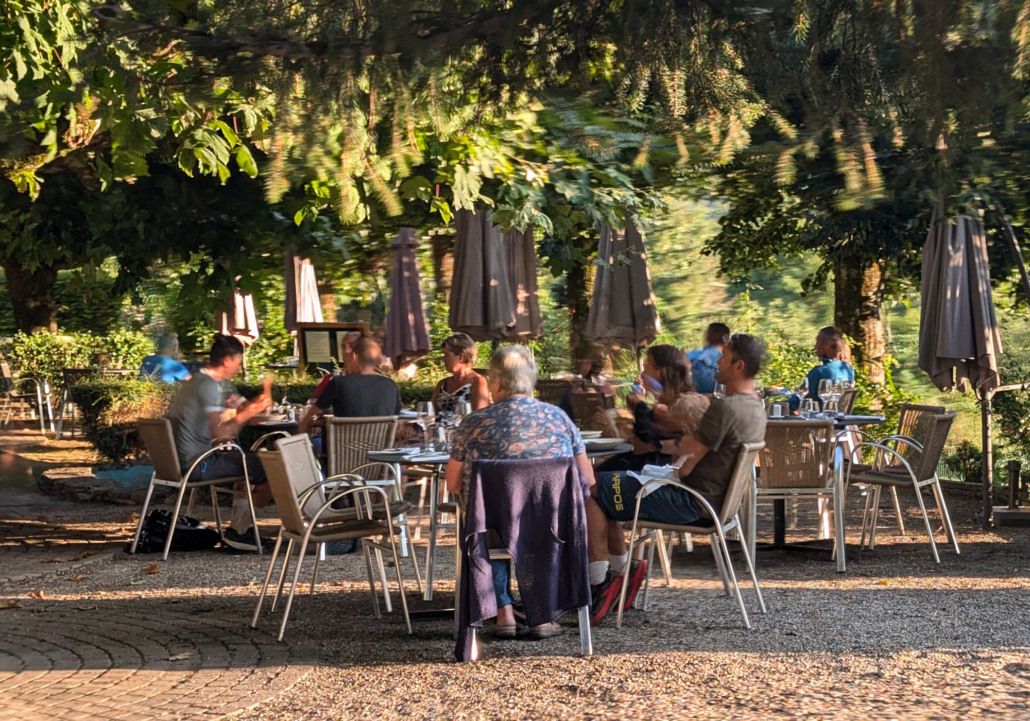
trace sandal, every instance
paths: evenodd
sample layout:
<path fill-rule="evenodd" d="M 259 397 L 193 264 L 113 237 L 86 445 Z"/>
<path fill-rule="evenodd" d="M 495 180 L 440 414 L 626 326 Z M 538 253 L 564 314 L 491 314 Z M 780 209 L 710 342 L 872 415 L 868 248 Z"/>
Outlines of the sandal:
<path fill-rule="evenodd" d="M 540 626 L 532 627 L 530 630 L 530 638 L 535 639 L 547 639 L 562 634 L 564 629 L 558 623 L 552 622 Z"/>
<path fill-rule="evenodd" d="M 501 625 L 495 624 L 490 633 L 493 638 L 504 639 L 516 639 L 517 625 Z"/>

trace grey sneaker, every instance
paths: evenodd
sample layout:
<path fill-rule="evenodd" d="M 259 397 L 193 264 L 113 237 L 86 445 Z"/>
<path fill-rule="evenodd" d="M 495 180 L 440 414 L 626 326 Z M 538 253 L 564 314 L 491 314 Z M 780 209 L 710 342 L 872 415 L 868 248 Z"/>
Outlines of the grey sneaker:
<path fill-rule="evenodd" d="M 257 551 L 257 542 L 253 526 L 242 534 L 230 527 L 224 530 L 224 544 L 236 550 L 249 551 Z M 270 539 L 262 539 L 262 543 L 263 547 L 268 548 Z"/>

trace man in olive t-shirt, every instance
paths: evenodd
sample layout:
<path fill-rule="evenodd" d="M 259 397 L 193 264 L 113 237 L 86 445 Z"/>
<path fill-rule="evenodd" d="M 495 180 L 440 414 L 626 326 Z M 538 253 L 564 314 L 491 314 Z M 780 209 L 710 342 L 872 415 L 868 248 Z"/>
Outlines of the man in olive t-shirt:
<path fill-rule="evenodd" d="M 682 482 L 700 493 L 719 514 L 739 452 L 744 444 L 763 442 L 766 424 L 764 405 L 755 392 L 754 378 L 759 370 L 765 349 L 759 340 L 744 334 L 737 334 L 730 337 L 718 362 L 718 381 L 726 386 L 726 397 L 714 400 L 693 434 L 678 441 L 666 441 L 661 451 L 684 460 L 678 471 Z M 592 496 L 587 501 L 590 573 L 594 603 L 590 622 L 598 623 L 616 602 L 622 585 L 620 569 L 617 573 L 611 568 L 624 569 L 629 566 L 621 523 L 632 520 L 642 483 L 624 472 L 598 473 Z M 641 499 L 639 519 L 678 525 L 713 525 L 709 512 L 686 491 L 671 485 L 661 485 Z M 646 563 L 633 562 L 626 603 L 630 605 L 646 573 Z"/>

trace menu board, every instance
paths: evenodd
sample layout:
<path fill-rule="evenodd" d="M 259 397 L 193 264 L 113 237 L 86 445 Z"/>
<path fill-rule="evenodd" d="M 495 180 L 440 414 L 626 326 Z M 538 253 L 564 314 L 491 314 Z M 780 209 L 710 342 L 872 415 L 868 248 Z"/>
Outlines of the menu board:
<path fill-rule="evenodd" d="M 330 343 L 330 331 L 322 331 L 308 330 L 304 336 L 307 362 L 316 364 L 331 363 L 333 359 L 332 347 Z M 335 358 L 339 360 L 339 353 Z"/>
<path fill-rule="evenodd" d="M 369 335 L 369 324 L 362 322 L 330 322 L 325 323 L 297 323 L 296 328 L 299 342 L 300 366 L 306 369 L 312 365 L 331 371 L 336 365 L 342 365 L 342 344 L 348 334 L 358 332 L 365 336 Z"/>

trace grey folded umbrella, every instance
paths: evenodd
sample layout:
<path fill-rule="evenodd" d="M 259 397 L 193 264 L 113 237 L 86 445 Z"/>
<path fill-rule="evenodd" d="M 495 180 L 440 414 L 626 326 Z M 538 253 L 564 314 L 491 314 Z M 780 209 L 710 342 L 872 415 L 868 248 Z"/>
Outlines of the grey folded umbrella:
<path fill-rule="evenodd" d="M 618 231 L 606 226 L 602 228 L 598 251 L 598 264 L 585 334 L 596 343 L 616 348 L 638 348 L 651 343 L 661 331 L 661 325 L 651 284 L 644 245 L 639 231 L 631 222 L 624 231 Z"/>
<path fill-rule="evenodd" d="M 466 333 L 477 341 L 504 340 L 512 336 L 518 326 L 515 297 L 511 288 L 506 249 L 500 229 L 491 223 L 491 211 L 481 210 L 477 213 L 460 209 L 455 215 L 456 233 L 454 255 L 454 271 L 450 301 L 449 326 L 453 331 Z"/>
<path fill-rule="evenodd" d="M 986 239 L 982 220 L 961 216 L 952 223 L 946 221 L 939 206 L 934 212 L 923 254 L 919 349 L 919 365 L 941 390 L 966 389 L 967 382 L 986 391 L 999 385 L 997 357 L 1002 351 L 998 326 L 991 291 Z"/>
<path fill-rule="evenodd" d="M 402 228 L 393 244 L 394 254 L 391 275 L 391 293 L 389 309 L 385 321 L 384 355 L 391 359 L 394 369 L 399 369 L 432 350 L 424 307 L 418 262 L 415 253 L 420 241 L 412 228 Z"/>
<path fill-rule="evenodd" d="M 536 249 L 532 230 L 519 231 L 513 229 L 504 234 L 503 240 L 507 254 L 507 265 L 510 291 L 513 295 L 514 301 L 515 326 L 509 338 L 528 339 L 538 338 L 544 334 L 544 329 L 540 307 L 537 283 Z"/>

